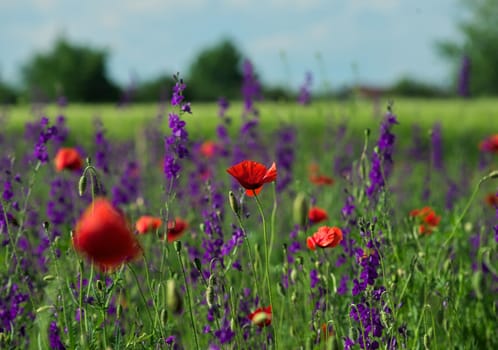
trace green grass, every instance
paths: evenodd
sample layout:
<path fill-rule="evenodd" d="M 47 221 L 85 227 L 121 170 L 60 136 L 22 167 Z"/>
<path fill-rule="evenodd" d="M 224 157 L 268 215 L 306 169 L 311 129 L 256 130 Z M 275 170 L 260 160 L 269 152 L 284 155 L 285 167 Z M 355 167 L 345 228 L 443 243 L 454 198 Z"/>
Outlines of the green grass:
<path fill-rule="evenodd" d="M 498 98 L 467 100 L 456 99 L 438 100 L 394 98 L 394 111 L 398 116 L 400 123 L 398 131 L 403 135 L 409 135 L 411 125 L 416 123 L 428 131 L 437 120 L 446 132 L 457 137 L 472 137 L 472 135 L 484 135 L 498 129 Z M 310 108 L 287 103 L 258 103 L 262 122 L 266 127 L 271 129 L 283 121 L 293 122 L 306 131 L 322 133 L 325 126 L 346 120 L 352 129 L 362 130 L 367 127 L 375 127 L 379 118 L 374 118 L 374 107 L 371 101 L 361 100 L 357 102 L 334 101 L 314 103 Z M 90 137 L 93 131 L 92 122 L 95 117 L 100 117 L 108 130 L 110 137 L 114 139 L 128 139 L 136 135 L 136 130 L 157 116 L 159 108 L 157 104 L 138 104 L 123 108 L 108 104 L 98 105 L 74 104 L 65 109 L 63 113 L 68 119 L 68 127 L 78 131 L 79 136 Z M 204 104 L 194 103 L 193 108 L 193 115 L 186 117 L 190 132 L 194 138 L 201 135 L 213 136 L 217 118 L 217 106 L 213 103 Z M 14 106 L 5 111 L 8 117 L 4 127 L 10 132 L 22 133 L 25 122 L 33 119 L 33 111 L 27 106 Z M 240 123 L 241 103 L 234 103 L 227 114 L 236 118 L 235 126 Z M 48 117 L 56 117 L 61 111 L 55 106 L 49 106 L 45 111 Z M 388 100 L 382 100 L 379 107 L 381 115 L 383 114 Z"/>

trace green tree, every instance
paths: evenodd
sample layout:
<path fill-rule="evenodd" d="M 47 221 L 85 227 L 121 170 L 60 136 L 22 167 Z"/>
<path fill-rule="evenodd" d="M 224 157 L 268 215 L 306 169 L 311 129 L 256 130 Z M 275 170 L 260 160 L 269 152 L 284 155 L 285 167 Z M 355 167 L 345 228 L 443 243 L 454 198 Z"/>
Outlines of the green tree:
<path fill-rule="evenodd" d="M 242 55 L 239 50 L 231 40 L 225 40 L 214 46 L 201 51 L 190 66 L 188 78 L 186 81 L 188 85 L 188 97 L 192 99 L 201 100 L 214 100 L 222 96 L 229 98 L 235 98 L 240 96 L 240 91 L 242 80 L 241 66 L 242 60 Z"/>
<path fill-rule="evenodd" d="M 93 102 L 115 101 L 119 96 L 119 89 L 108 77 L 106 64 L 109 53 L 105 50 L 92 48 L 87 46 L 71 44 L 65 38 L 59 38 L 49 52 L 36 54 L 23 66 L 22 71 L 23 82 L 28 91 L 34 89 L 40 90 L 50 98 L 54 98 L 60 94 L 65 95 L 70 101 Z"/>
<path fill-rule="evenodd" d="M 453 63 L 457 71 L 460 69 L 464 55 L 470 59 L 470 92 L 474 95 L 498 95 L 498 24 L 498 0 L 461 0 L 462 5 L 469 10 L 470 16 L 465 20 L 463 20 L 457 25 L 463 37 L 463 42 L 459 42 L 443 41 L 438 43 L 439 52 Z"/>
<path fill-rule="evenodd" d="M 142 82 L 138 86 L 135 94 L 134 99 L 139 102 L 156 102 L 162 100 L 168 100 L 171 94 L 172 87 L 174 86 L 175 82 L 172 74 L 164 74 L 156 78 Z M 191 87 L 189 82 L 189 89 Z"/>

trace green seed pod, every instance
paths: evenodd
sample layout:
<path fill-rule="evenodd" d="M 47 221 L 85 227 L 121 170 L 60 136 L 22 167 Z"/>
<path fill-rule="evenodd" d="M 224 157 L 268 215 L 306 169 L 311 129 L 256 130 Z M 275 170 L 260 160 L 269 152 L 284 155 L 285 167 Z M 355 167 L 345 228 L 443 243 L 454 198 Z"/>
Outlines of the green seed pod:
<path fill-rule="evenodd" d="M 234 194 L 233 191 L 229 191 L 229 203 L 232 210 L 238 218 L 239 216 L 240 218 L 240 205 L 238 200 Z"/>
<path fill-rule="evenodd" d="M 39 313 L 43 312 L 47 310 L 53 309 L 53 306 L 51 305 L 45 305 L 40 307 L 35 310 L 35 313 Z"/>
<path fill-rule="evenodd" d="M 299 193 L 296 197 L 293 204 L 293 218 L 295 223 L 300 225 L 302 227 L 306 226 L 306 225 L 308 221 L 308 214 L 309 206 L 308 201 L 304 193 Z"/>
<path fill-rule="evenodd" d="M 78 184 L 78 190 L 79 196 L 83 196 L 84 192 L 85 192 L 87 184 L 87 179 L 85 175 L 83 174 L 80 178 Z"/>
<path fill-rule="evenodd" d="M 178 241 L 174 241 L 174 247 L 177 253 L 180 253 L 182 249 L 182 245 L 181 241 L 177 240 Z"/>
<path fill-rule="evenodd" d="M 283 297 L 287 296 L 286 295 L 286 291 L 282 283 L 280 281 L 277 285 L 277 290 L 279 294 Z"/>
<path fill-rule="evenodd" d="M 290 276 L 291 281 L 294 283 L 296 282 L 297 276 L 297 271 L 294 267 L 291 271 Z"/>
<path fill-rule="evenodd" d="M 170 279 L 167 281 L 166 298 L 167 306 L 169 310 L 173 313 L 177 314 L 181 312 L 183 308 L 183 304 L 181 296 L 176 286 L 176 283 L 174 279 Z"/>
<path fill-rule="evenodd" d="M 52 275 L 47 275 L 43 277 L 43 280 L 48 282 L 51 281 L 52 281 L 56 279 L 56 277 Z"/>
<path fill-rule="evenodd" d="M 167 323 L 168 315 L 167 309 L 163 308 L 160 312 L 160 317 L 161 325 L 164 327 L 166 327 Z"/>
<path fill-rule="evenodd" d="M 101 280 L 97 280 L 96 285 L 97 290 L 102 291 L 105 289 L 105 283 Z"/>
<path fill-rule="evenodd" d="M 208 285 L 207 289 L 206 290 L 206 301 L 209 308 L 212 308 L 214 305 L 215 300 L 215 296 L 214 289 L 212 285 Z"/>
<path fill-rule="evenodd" d="M 196 267 L 198 271 L 202 271 L 202 267 L 201 262 L 199 258 L 195 258 L 194 260 L 194 264 Z"/>

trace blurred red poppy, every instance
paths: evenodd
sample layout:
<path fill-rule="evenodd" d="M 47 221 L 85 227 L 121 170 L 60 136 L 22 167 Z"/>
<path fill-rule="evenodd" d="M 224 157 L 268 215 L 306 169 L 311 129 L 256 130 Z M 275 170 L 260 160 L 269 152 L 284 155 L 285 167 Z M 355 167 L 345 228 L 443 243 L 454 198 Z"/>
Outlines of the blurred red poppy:
<path fill-rule="evenodd" d="M 216 153 L 218 148 L 218 145 L 214 142 L 209 140 L 207 141 L 206 141 L 201 145 L 199 150 L 202 155 L 208 158 L 209 158 L 213 157 Z"/>
<path fill-rule="evenodd" d="M 333 185 L 335 181 L 334 180 L 333 178 L 322 174 L 320 174 L 319 168 L 317 164 L 316 163 L 312 163 L 309 167 L 309 181 L 316 185 Z"/>
<path fill-rule="evenodd" d="M 55 165 L 55 169 L 60 172 L 66 169 L 76 171 L 81 170 L 83 166 L 83 161 L 79 153 L 76 149 L 72 148 L 60 148 L 57 153 L 54 160 Z"/>
<path fill-rule="evenodd" d="M 343 240 L 343 235 L 341 229 L 337 227 L 322 226 L 311 236 L 307 238 L 307 245 L 309 249 L 314 250 L 316 249 L 316 246 L 323 248 L 335 247 Z"/>
<path fill-rule="evenodd" d="M 498 194 L 496 193 L 490 193 L 485 196 L 485 201 L 490 207 L 494 208 L 497 208 L 498 206 Z"/>
<path fill-rule="evenodd" d="M 317 207 L 311 207 L 309 211 L 308 216 L 311 223 L 312 224 L 314 224 L 322 222 L 328 219 L 328 217 L 327 213 L 324 209 Z"/>
<path fill-rule="evenodd" d="M 85 211 L 77 222 L 72 241 L 75 250 L 85 255 L 103 271 L 113 270 L 128 261 L 135 259 L 141 254 L 142 250 L 123 215 L 105 198 L 97 198 Z"/>
<path fill-rule="evenodd" d="M 438 227 L 441 217 L 436 215 L 435 211 L 430 207 L 426 206 L 421 209 L 415 209 L 410 212 L 410 216 L 418 218 L 420 223 L 419 228 L 419 234 L 431 234 L 434 228 Z"/>
<path fill-rule="evenodd" d="M 188 223 L 181 218 L 177 218 L 173 221 L 169 221 L 167 227 L 167 238 L 168 242 L 172 242 L 177 240 L 180 239 L 184 232 L 188 227 Z"/>
<path fill-rule="evenodd" d="M 144 234 L 151 231 L 156 231 L 162 225 L 162 221 L 160 218 L 149 216 L 142 216 L 137 220 L 136 225 L 136 229 L 140 234 Z"/>
<path fill-rule="evenodd" d="M 276 165 L 274 162 L 268 170 L 263 164 L 253 161 L 245 160 L 227 169 L 227 172 L 235 178 L 239 182 L 241 186 L 245 188 L 247 196 L 253 196 L 255 192 L 257 195 L 261 190 L 264 184 L 275 181 L 277 177 L 277 170 Z"/>
<path fill-rule="evenodd" d="M 249 318 L 253 324 L 257 325 L 260 327 L 268 326 L 271 324 L 272 318 L 272 309 L 271 304 L 270 306 L 262 308 L 257 309 L 249 315 Z"/>
<path fill-rule="evenodd" d="M 498 134 L 494 134 L 479 143 L 479 149 L 484 152 L 487 152 L 494 153 L 498 154 Z"/>

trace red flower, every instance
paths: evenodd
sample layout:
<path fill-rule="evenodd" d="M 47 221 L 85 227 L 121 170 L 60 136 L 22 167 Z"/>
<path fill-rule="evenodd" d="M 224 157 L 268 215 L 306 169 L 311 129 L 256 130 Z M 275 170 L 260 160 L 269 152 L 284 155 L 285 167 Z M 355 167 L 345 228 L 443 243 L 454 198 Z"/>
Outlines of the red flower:
<path fill-rule="evenodd" d="M 312 224 L 314 224 L 319 223 L 328 219 L 328 217 L 327 213 L 324 209 L 317 207 L 311 207 L 309 211 L 308 216 L 311 223 Z"/>
<path fill-rule="evenodd" d="M 106 198 L 97 198 L 84 212 L 77 223 L 72 240 L 75 250 L 85 255 L 103 271 L 113 270 L 126 262 L 136 258 L 140 255 L 142 250 L 124 217 Z"/>
<path fill-rule="evenodd" d="M 156 231 L 162 225 L 162 221 L 160 218 L 149 216 L 142 216 L 137 220 L 136 225 L 136 229 L 140 234 L 144 234 L 151 231 Z"/>
<path fill-rule="evenodd" d="M 415 209 L 410 212 L 410 216 L 418 218 L 420 223 L 419 228 L 419 234 L 428 234 L 432 233 L 433 229 L 438 226 L 441 219 L 441 217 L 436 215 L 435 211 L 431 208 L 426 206 L 421 209 Z"/>
<path fill-rule="evenodd" d="M 320 174 L 318 165 L 316 163 L 312 163 L 309 168 L 309 179 L 313 184 L 318 185 L 333 185 L 335 181 L 334 180 L 333 178 L 322 174 Z"/>
<path fill-rule="evenodd" d="M 261 190 L 264 184 L 275 181 L 277 177 L 277 169 L 274 162 L 268 170 L 263 164 L 253 161 L 245 160 L 227 169 L 227 172 L 235 178 L 239 182 L 241 186 L 245 188 L 247 196 L 253 196 L 255 192 L 257 195 Z"/>
<path fill-rule="evenodd" d="M 207 158 L 209 158 L 213 157 L 216 153 L 218 149 L 218 145 L 215 142 L 211 141 L 206 141 L 201 145 L 199 150 L 201 154 Z"/>
<path fill-rule="evenodd" d="M 80 170 L 83 166 L 83 161 L 79 153 L 76 149 L 72 148 L 60 148 L 57 153 L 54 160 L 56 170 L 60 172 L 65 169 L 76 171 Z"/>
<path fill-rule="evenodd" d="M 167 229 L 167 238 L 168 242 L 172 242 L 177 240 L 180 239 L 184 232 L 188 227 L 188 223 L 180 218 L 177 218 L 173 221 L 168 222 Z"/>
<path fill-rule="evenodd" d="M 270 325 L 272 320 L 272 309 L 271 304 L 270 306 L 262 308 L 257 309 L 249 315 L 249 319 L 251 320 L 253 324 L 257 325 L 260 327 L 262 327 Z"/>
<path fill-rule="evenodd" d="M 490 193 L 485 196 L 485 201 L 490 207 L 494 208 L 497 208 L 498 206 L 498 195 L 495 193 Z"/>
<path fill-rule="evenodd" d="M 498 154 L 498 134 L 495 134 L 480 142 L 479 147 L 480 151 L 494 153 Z"/>
<path fill-rule="evenodd" d="M 337 227 L 322 226 L 311 236 L 307 238 L 307 245 L 310 250 L 315 250 L 317 246 L 322 248 L 335 247 L 342 241 L 343 235 L 341 229 Z"/>

